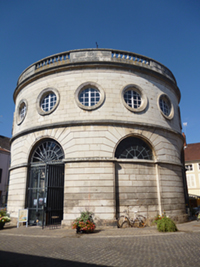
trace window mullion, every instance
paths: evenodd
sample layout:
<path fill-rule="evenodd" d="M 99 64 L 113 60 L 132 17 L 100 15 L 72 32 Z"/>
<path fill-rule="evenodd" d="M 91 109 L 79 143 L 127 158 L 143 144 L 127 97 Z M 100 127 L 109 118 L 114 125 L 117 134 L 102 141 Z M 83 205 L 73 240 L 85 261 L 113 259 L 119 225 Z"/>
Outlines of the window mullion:
<path fill-rule="evenodd" d="M 89 106 L 91 106 L 91 89 L 89 88 L 88 92 L 88 96 Z"/>
<path fill-rule="evenodd" d="M 131 103 L 133 109 L 134 107 L 133 94 L 133 90 L 131 90 Z"/>
<path fill-rule="evenodd" d="M 49 94 L 48 101 L 49 99 L 48 104 L 48 112 L 50 109 L 50 104 L 51 98 L 51 94 Z"/>

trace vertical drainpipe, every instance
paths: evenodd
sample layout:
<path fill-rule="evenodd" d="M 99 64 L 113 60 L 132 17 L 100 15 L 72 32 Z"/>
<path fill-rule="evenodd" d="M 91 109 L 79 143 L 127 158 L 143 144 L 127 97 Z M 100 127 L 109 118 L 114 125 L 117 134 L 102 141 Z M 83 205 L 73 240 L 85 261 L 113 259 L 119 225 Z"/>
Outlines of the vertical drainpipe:
<path fill-rule="evenodd" d="M 161 193 L 160 178 L 158 164 L 157 162 L 156 164 L 156 175 L 157 189 L 158 204 L 159 213 L 161 216 L 162 212 L 161 199 Z"/>
<path fill-rule="evenodd" d="M 113 200 L 114 206 L 114 212 L 115 210 L 114 214 L 116 220 L 117 218 L 117 205 L 116 201 L 117 203 L 116 196 L 116 164 L 114 160 L 113 162 L 113 198 L 114 202 Z"/>
<path fill-rule="evenodd" d="M 114 189 L 113 192 L 113 196 L 115 208 L 115 218 L 118 219 L 119 213 L 119 191 L 118 176 L 117 162 L 115 161 L 113 161 L 113 185 Z"/>

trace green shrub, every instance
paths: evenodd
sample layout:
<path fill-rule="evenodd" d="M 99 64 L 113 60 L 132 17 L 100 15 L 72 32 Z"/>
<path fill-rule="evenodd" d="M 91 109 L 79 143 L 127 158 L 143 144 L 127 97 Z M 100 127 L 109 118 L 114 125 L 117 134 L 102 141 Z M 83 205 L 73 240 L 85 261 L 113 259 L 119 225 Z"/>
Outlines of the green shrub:
<path fill-rule="evenodd" d="M 173 221 L 173 220 L 165 216 L 164 216 L 159 220 L 157 222 L 157 228 L 159 232 L 173 232 L 177 231 L 177 229 L 176 225 Z"/>

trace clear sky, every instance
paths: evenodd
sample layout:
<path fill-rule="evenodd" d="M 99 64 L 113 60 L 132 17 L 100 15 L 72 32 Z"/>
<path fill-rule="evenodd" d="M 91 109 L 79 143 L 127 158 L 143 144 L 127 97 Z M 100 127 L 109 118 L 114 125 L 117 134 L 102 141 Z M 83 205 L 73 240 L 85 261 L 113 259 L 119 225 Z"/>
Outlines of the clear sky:
<path fill-rule="evenodd" d="M 171 70 L 175 76 L 181 93 L 181 99 L 180 103 L 182 122 L 188 125 L 182 127 L 187 137 L 187 143 L 193 143 L 200 142 L 200 108 L 199 93 L 200 85 L 199 81 L 200 75 L 200 0 L 194 0 L 72 0 L 0 0 L 0 74 L 1 79 L 0 92 L 0 135 L 11 137 L 14 107 L 13 94 L 19 75 L 31 64 L 43 58 L 56 53 L 76 49 L 97 47 L 94 42 L 98 42 L 99 48 L 109 48 L 130 51 L 153 58 L 163 64 Z"/>

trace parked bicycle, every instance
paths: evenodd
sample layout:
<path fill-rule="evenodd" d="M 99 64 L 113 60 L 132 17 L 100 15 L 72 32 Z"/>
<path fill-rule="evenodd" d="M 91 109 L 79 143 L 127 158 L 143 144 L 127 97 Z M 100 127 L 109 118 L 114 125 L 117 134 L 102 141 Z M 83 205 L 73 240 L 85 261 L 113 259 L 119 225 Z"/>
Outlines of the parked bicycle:
<path fill-rule="evenodd" d="M 118 228 L 124 228 L 133 227 L 142 228 L 146 226 L 147 224 L 147 220 L 145 216 L 141 215 L 137 215 L 135 219 L 130 218 L 128 215 L 123 215 L 119 217 L 117 222 Z"/>

